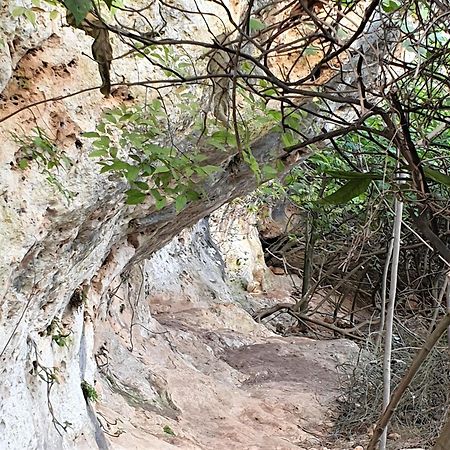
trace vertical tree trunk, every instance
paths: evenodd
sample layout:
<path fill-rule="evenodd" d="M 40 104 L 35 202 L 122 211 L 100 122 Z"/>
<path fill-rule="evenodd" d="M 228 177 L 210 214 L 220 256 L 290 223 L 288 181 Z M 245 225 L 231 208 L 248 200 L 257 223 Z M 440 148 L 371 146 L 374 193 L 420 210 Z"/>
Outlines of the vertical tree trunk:
<path fill-rule="evenodd" d="M 388 276 L 390 263 L 392 258 L 393 248 L 393 235 L 389 243 L 388 252 L 386 256 L 385 266 L 383 272 L 381 291 L 381 304 L 380 323 L 379 334 L 376 341 L 376 351 L 378 354 L 378 351 L 381 346 L 383 334 L 385 326 L 386 312 L 386 304 L 387 282 Z"/>
<path fill-rule="evenodd" d="M 395 212 L 393 238 L 393 248 L 389 296 L 389 302 L 387 310 L 386 325 L 386 331 L 384 351 L 383 378 L 383 385 L 384 389 L 383 396 L 383 411 L 385 411 L 390 401 L 391 389 L 391 362 L 393 325 L 396 295 L 398 266 L 400 250 L 401 227 L 403 207 L 402 201 L 396 198 L 395 203 Z M 387 432 L 387 424 L 380 439 L 380 450 L 386 450 Z"/>

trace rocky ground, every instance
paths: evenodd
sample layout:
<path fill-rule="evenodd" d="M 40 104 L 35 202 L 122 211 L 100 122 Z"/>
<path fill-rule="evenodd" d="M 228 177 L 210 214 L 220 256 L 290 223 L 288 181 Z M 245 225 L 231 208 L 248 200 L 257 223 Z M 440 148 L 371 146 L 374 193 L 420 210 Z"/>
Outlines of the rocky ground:
<path fill-rule="evenodd" d="M 242 296 L 224 298 L 218 290 L 208 292 L 195 278 L 189 281 L 194 291 L 187 289 L 175 296 L 167 292 L 148 297 L 152 317 L 144 333 L 135 326 L 131 337 L 129 327 L 120 327 L 121 322 L 114 313 L 96 333 L 97 351 L 100 374 L 96 384 L 101 400 L 95 407 L 101 423 L 109 435 L 108 440 L 114 449 L 268 449 L 318 449 L 355 448 L 350 444 L 343 446 L 329 442 L 337 396 L 341 394 L 341 385 L 346 379 L 344 366 L 354 361 L 359 349 L 356 344 L 346 339 L 318 340 L 297 336 L 282 337 L 271 332 L 264 325 L 256 323 L 240 304 L 245 302 Z M 247 295 L 247 302 L 254 308 L 288 297 L 289 279 L 277 277 L 277 290 L 272 292 Z M 121 314 L 123 325 L 130 321 L 126 308 Z"/>

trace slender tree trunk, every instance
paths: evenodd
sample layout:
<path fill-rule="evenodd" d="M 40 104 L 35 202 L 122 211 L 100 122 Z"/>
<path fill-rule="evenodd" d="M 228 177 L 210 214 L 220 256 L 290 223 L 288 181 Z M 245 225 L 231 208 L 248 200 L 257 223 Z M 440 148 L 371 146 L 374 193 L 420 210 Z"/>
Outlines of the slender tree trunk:
<path fill-rule="evenodd" d="M 378 349 L 380 348 L 382 341 L 383 334 L 385 326 L 386 312 L 386 304 L 387 282 L 388 276 L 390 263 L 392 258 L 393 246 L 393 235 L 389 243 L 388 251 L 386 257 L 385 266 L 383 272 L 381 291 L 381 310 L 380 319 L 381 317 L 379 332 L 376 343 L 376 351 L 378 354 Z"/>
<path fill-rule="evenodd" d="M 386 332 L 384 350 L 383 377 L 383 411 L 386 411 L 388 405 L 390 400 L 391 390 L 391 362 L 393 325 L 395 305 L 397 282 L 398 266 L 400 250 L 401 230 L 403 202 L 396 198 L 395 203 L 395 214 L 393 236 L 393 248 L 389 295 L 389 300 L 386 319 Z M 380 439 L 380 450 L 386 450 L 387 432 L 387 424 Z"/>

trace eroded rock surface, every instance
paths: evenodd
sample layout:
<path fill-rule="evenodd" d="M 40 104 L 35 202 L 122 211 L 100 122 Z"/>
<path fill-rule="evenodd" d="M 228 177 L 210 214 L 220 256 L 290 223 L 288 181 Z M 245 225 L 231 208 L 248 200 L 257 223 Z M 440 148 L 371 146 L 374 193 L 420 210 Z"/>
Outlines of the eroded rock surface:
<path fill-rule="evenodd" d="M 239 244 L 222 231 L 211 236 L 204 219 L 188 231 L 183 231 L 230 200 L 251 191 L 257 182 L 244 162 L 211 178 L 205 200 L 189 204 L 179 215 L 169 206 L 158 212 L 151 203 L 135 207 L 124 205 L 125 182 L 99 174 L 99 167 L 87 155 L 91 149 L 80 133 L 93 129 L 104 109 L 132 103 L 142 91 L 121 92 L 105 100 L 96 88 L 69 96 L 99 81 L 96 64 L 84 55 L 90 53 L 91 40 L 81 32 L 37 14 L 39 33 L 22 17 L 11 17 L 16 1 L 2 4 L 0 37 L 6 44 L 0 51 L 1 126 L 0 191 L 0 450 L 30 449 L 260 449 L 319 448 L 329 424 L 327 412 L 338 392 L 337 366 L 357 349 L 347 341 L 316 342 L 302 338 L 280 338 L 255 322 L 247 311 L 289 295 L 279 290 L 275 296 L 260 250 L 256 231 L 241 212 L 238 226 Z M 61 152 L 74 162 L 66 171 L 57 172 L 52 185 L 35 162 L 24 171 L 17 167 L 23 147 L 16 139 L 29 137 L 38 126 L 46 130 Z M 131 57 L 113 63 L 113 80 L 137 81 L 136 61 Z M 167 25 L 176 36 L 206 33 L 201 17 L 180 28 L 178 11 Z M 278 147 L 279 135 L 258 140 L 255 155 L 260 161 Z M 175 131 L 185 131 L 183 117 L 173 116 Z M 228 272 L 240 257 L 242 270 Z M 153 73 L 155 67 L 139 66 L 142 72 Z M 224 248 L 232 248 L 233 258 L 228 261 Z M 31 109 L 24 108 L 32 102 L 43 102 Z M 185 2 L 186 9 L 194 9 L 195 3 Z M 211 7 L 211 2 L 202 2 L 202 9 Z M 99 402 L 90 401 L 97 391 Z M 43 101 L 63 95 L 58 101 Z M 231 285 L 230 278 L 240 281 Z"/>
<path fill-rule="evenodd" d="M 340 383 L 346 377 L 342 365 L 351 363 L 358 350 L 355 344 L 346 340 L 318 341 L 300 337 L 283 338 L 275 335 L 262 325 L 255 323 L 249 314 L 241 308 L 238 297 L 247 294 L 230 292 L 218 260 L 203 246 L 204 252 L 197 253 L 194 248 L 202 242 L 198 227 L 195 247 L 186 233 L 144 264 L 142 273 L 136 268 L 131 276 L 132 286 L 144 274 L 143 293 L 151 286 L 148 296 L 144 295 L 138 305 L 123 299 L 120 288 L 108 314 L 109 318 L 96 329 L 96 357 L 103 362 L 96 381 L 103 398 L 97 409 L 113 424 L 108 430 L 113 433 L 124 429 L 124 434 L 110 440 L 114 448 L 257 449 L 321 448 L 326 445 L 332 420 L 330 412 L 339 393 Z M 130 304 L 135 304 L 135 316 L 139 318 L 130 334 Z M 166 270 L 168 253 L 177 255 L 181 260 L 173 261 L 170 272 Z M 175 436 L 164 433 L 164 427 L 170 427 Z"/>

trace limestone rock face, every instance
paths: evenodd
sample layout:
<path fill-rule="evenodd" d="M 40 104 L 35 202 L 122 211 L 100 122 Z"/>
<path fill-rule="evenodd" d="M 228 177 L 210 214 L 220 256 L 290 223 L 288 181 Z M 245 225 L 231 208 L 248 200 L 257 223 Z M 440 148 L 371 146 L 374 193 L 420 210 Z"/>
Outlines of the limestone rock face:
<path fill-rule="evenodd" d="M 216 228 L 211 238 L 208 221 L 202 219 L 228 201 L 251 190 L 256 185 L 246 165 L 211 178 L 206 199 L 194 203 L 178 214 L 171 205 L 158 212 L 151 203 L 135 207 L 124 205 L 125 182 L 100 174 L 98 166 L 87 156 L 91 149 L 80 133 L 93 129 L 103 110 L 142 98 L 143 90 L 121 91 L 106 100 L 97 89 L 70 95 L 100 82 L 96 63 L 86 57 L 93 41 L 81 31 L 65 26 L 62 16 L 52 21 L 45 12 L 36 11 L 37 27 L 11 12 L 18 6 L 32 6 L 12 1 L 2 4 L 0 15 L 0 92 L 0 142 L 0 339 L 0 449 L 150 449 L 311 448 L 309 435 L 301 429 L 312 421 L 322 430 L 328 425 L 322 412 L 338 393 L 336 366 L 353 355 L 356 347 L 345 340 L 329 343 L 276 337 L 240 307 L 247 293 L 229 285 L 230 273 L 262 291 L 265 269 L 255 227 L 239 228 L 244 234 L 238 247 Z M 46 131 L 62 153 L 74 162 L 70 167 L 49 174 L 34 162 L 24 170 L 18 168 L 24 145 L 23 139 L 36 133 L 36 126 Z M 142 60 L 137 71 L 135 59 L 125 58 L 113 62 L 113 79 L 135 81 L 140 72 L 155 70 Z M 166 19 L 169 31 L 210 39 L 200 18 L 180 28 L 181 11 Z M 234 268 L 223 249 L 232 247 L 235 257 L 245 260 L 245 270 Z M 274 137 L 260 143 L 261 153 L 275 148 Z M 174 127 L 182 134 L 184 118 L 173 115 Z M 305 382 L 313 378 L 317 384 L 317 396 Z M 185 1 L 183 7 L 193 10 L 194 2 Z M 213 2 L 202 2 L 202 8 L 214 8 Z M 311 356 L 321 354 L 314 369 Z M 32 109 L 25 106 L 38 102 Z"/>
<path fill-rule="evenodd" d="M 219 250 L 223 256 L 229 279 L 249 292 L 265 292 L 269 286 L 269 272 L 264 261 L 264 257 L 258 230 L 256 226 L 257 222 L 256 214 L 249 206 L 249 202 L 243 201 L 236 201 L 231 205 L 221 208 L 211 216 L 210 221 L 213 235 L 219 244 Z"/>

